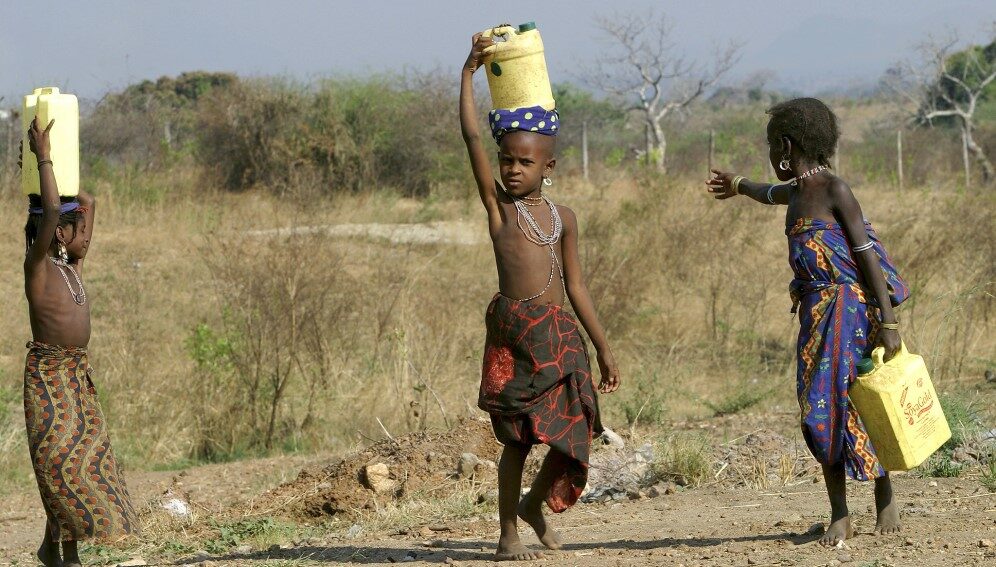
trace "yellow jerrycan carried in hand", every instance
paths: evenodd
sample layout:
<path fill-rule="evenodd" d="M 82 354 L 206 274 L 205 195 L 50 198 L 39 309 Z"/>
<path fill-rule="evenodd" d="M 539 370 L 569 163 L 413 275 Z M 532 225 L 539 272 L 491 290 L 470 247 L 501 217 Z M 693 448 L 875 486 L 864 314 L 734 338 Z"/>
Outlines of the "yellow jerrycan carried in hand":
<path fill-rule="evenodd" d="M 555 105 L 545 60 L 543 42 L 534 22 L 528 22 L 515 27 L 507 25 L 499 26 L 482 32 L 483 36 L 497 38 L 495 44 L 484 49 L 483 63 L 486 70 L 493 107 L 501 109 L 512 109 L 539 106 L 547 110 L 553 110 Z"/>
<path fill-rule="evenodd" d="M 56 122 L 50 133 L 51 157 L 60 196 L 75 197 L 79 191 L 79 107 L 76 95 L 61 93 L 57 87 L 43 87 L 24 97 L 22 113 L 23 150 L 22 169 L 22 190 L 25 195 L 40 194 L 40 184 L 36 157 L 29 149 L 27 131 L 36 115 L 40 126 L 43 130 L 53 118 Z"/>
<path fill-rule="evenodd" d="M 887 362 L 883 362 L 884 350 L 881 346 L 872 350 L 872 359 L 863 359 L 858 365 L 858 377 L 850 386 L 849 397 L 863 422 L 882 465 L 887 471 L 906 471 L 918 466 L 946 442 L 952 435 L 922 357 L 908 352 L 904 343 L 899 354 Z"/>

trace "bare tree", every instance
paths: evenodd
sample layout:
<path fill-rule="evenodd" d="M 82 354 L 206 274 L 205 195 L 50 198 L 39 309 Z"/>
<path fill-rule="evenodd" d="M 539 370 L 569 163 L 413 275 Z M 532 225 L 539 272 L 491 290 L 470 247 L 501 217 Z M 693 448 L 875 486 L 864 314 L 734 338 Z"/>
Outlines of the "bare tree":
<path fill-rule="evenodd" d="M 971 46 L 958 52 L 954 48 L 961 42 L 954 34 L 942 41 L 931 39 L 919 46 L 920 62 L 903 61 L 887 72 L 884 83 L 901 96 L 914 122 L 929 126 L 940 120 L 954 120 L 960 129 L 965 147 L 972 155 L 982 170 L 983 181 L 988 183 L 996 177 L 996 173 L 984 150 L 974 138 L 975 114 L 979 103 L 988 94 L 990 85 L 996 78 L 996 24 L 988 46 Z"/>
<path fill-rule="evenodd" d="M 647 158 L 653 160 L 661 171 L 665 170 L 667 142 L 663 124 L 669 117 L 686 109 L 718 81 L 739 60 L 740 44 L 732 42 L 715 53 L 711 66 L 704 66 L 695 61 L 687 59 L 678 49 L 672 37 L 673 28 L 666 15 L 651 10 L 646 12 L 632 12 L 596 17 L 596 24 L 611 45 L 611 50 L 586 71 L 584 81 L 625 102 L 626 110 L 639 113 L 647 131 Z"/>

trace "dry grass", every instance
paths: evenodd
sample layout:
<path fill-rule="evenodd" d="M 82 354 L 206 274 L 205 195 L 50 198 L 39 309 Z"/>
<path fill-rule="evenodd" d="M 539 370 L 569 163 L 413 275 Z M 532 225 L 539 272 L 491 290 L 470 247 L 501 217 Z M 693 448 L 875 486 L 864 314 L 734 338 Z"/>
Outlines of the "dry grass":
<path fill-rule="evenodd" d="M 286 239 L 250 239 L 246 230 L 350 222 L 472 221 L 486 229 L 479 206 L 461 188 L 416 201 L 373 192 L 302 204 L 283 201 L 259 191 L 236 195 L 207 190 L 191 169 L 179 167 L 166 173 L 122 173 L 97 187 L 100 218 L 86 273 L 93 302 L 92 362 L 117 451 L 132 468 L 160 467 L 192 458 L 237 458 L 243 454 L 317 449 L 336 451 L 384 435 L 377 418 L 391 434 L 451 423 L 458 416 L 475 413 L 483 340 L 483 309 L 497 288 L 490 245 L 393 245 L 384 241 L 311 236 Z M 749 403 L 761 410 L 794 408 L 794 340 L 798 324 L 789 314 L 782 211 L 740 202 L 714 203 L 703 194 L 697 180 L 665 181 L 620 171 L 591 183 L 561 178 L 551 195 L 577 211 L 582 223 L 582 263 L 623 373 L 623 391 L 602 401 L 609 425 L 620 426 L 735 411 Z M 916 189 L 899 198 L 891 188 L 858 187 L 857 195 L 913 289 L 914 297 L 901 311 L 907 345 L 926 356 L 939 390 L 974 388 L 994 362 L 993 282 L 996 278 L 993 196 Z M 0 335 L 0 372 L 6 421 L 0 420 L 0 489 L 30 481 L 19 408 L 23 345 L 30 333 L 21 284 L 22 204 L 11 175 L 2 173 L 0 269 L 9 275 L 0 282 L 6 331 Z M 209 330 L 208 360 L 196 359 L 191 342 L 197 328 Z"/>

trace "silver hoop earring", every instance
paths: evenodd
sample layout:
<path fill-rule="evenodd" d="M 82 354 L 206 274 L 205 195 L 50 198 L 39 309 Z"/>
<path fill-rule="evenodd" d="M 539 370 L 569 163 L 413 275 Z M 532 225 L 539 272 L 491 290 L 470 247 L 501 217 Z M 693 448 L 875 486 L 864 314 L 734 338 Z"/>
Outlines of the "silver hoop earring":
<path fill-rule="evenodd" d="M 554 184 L 553 183 L 552 179 L 548 177 L 544 177 L 543 180 L 543 184 L 546 186 L 551 186 Z"/>
<path fill-rule="evenodd" d="M 784 159 L 779 162 L 779 168 L 783 171 L 789 171 L 790 167 L 790 163 L 788 159 Z"/>

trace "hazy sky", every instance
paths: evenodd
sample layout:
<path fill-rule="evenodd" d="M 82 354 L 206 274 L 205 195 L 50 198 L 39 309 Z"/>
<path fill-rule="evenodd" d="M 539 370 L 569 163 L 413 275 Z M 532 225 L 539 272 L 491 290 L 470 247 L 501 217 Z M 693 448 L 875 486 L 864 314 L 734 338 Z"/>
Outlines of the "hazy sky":
<path fill-rule="evenodd" d="M 570 79 L 572 70 L 604 49 L 593 25 L 593 15 L 655 6 L 673 18 L 675 39 L 688 57 L 706 59 L 715 44 L 735 37 L 746 44 L 731 81 L 762 69 L 775 72 L 776 85 L 806 92 L 875 81 L 889 64 L 899 59 L 929 32 L 957 31 L 964 37 L 980 40 L 996 18 L 993 1 L 896 0 L 816 2 L 772 0 L 659 1 L 639 0 L 519 0 L 476 2 L 467 0 L 407 1 L 349 0 L 197 0 L 155 1 L 95 0 L 87 2 L 13 2 L 4 6 L 0 50 L 0 106 L 10 106 L 34 86 L 55 85 L 89 99 L 131 83 L 190 70 L 231 71 L 248 75 L 286 75 L 302 79 L 318 76 L 420 68 L 456 69 L 466 57 L 472 33 L 504 21 L 515 24 L 535 19 L 543 36 L 553 81 Z"/>

